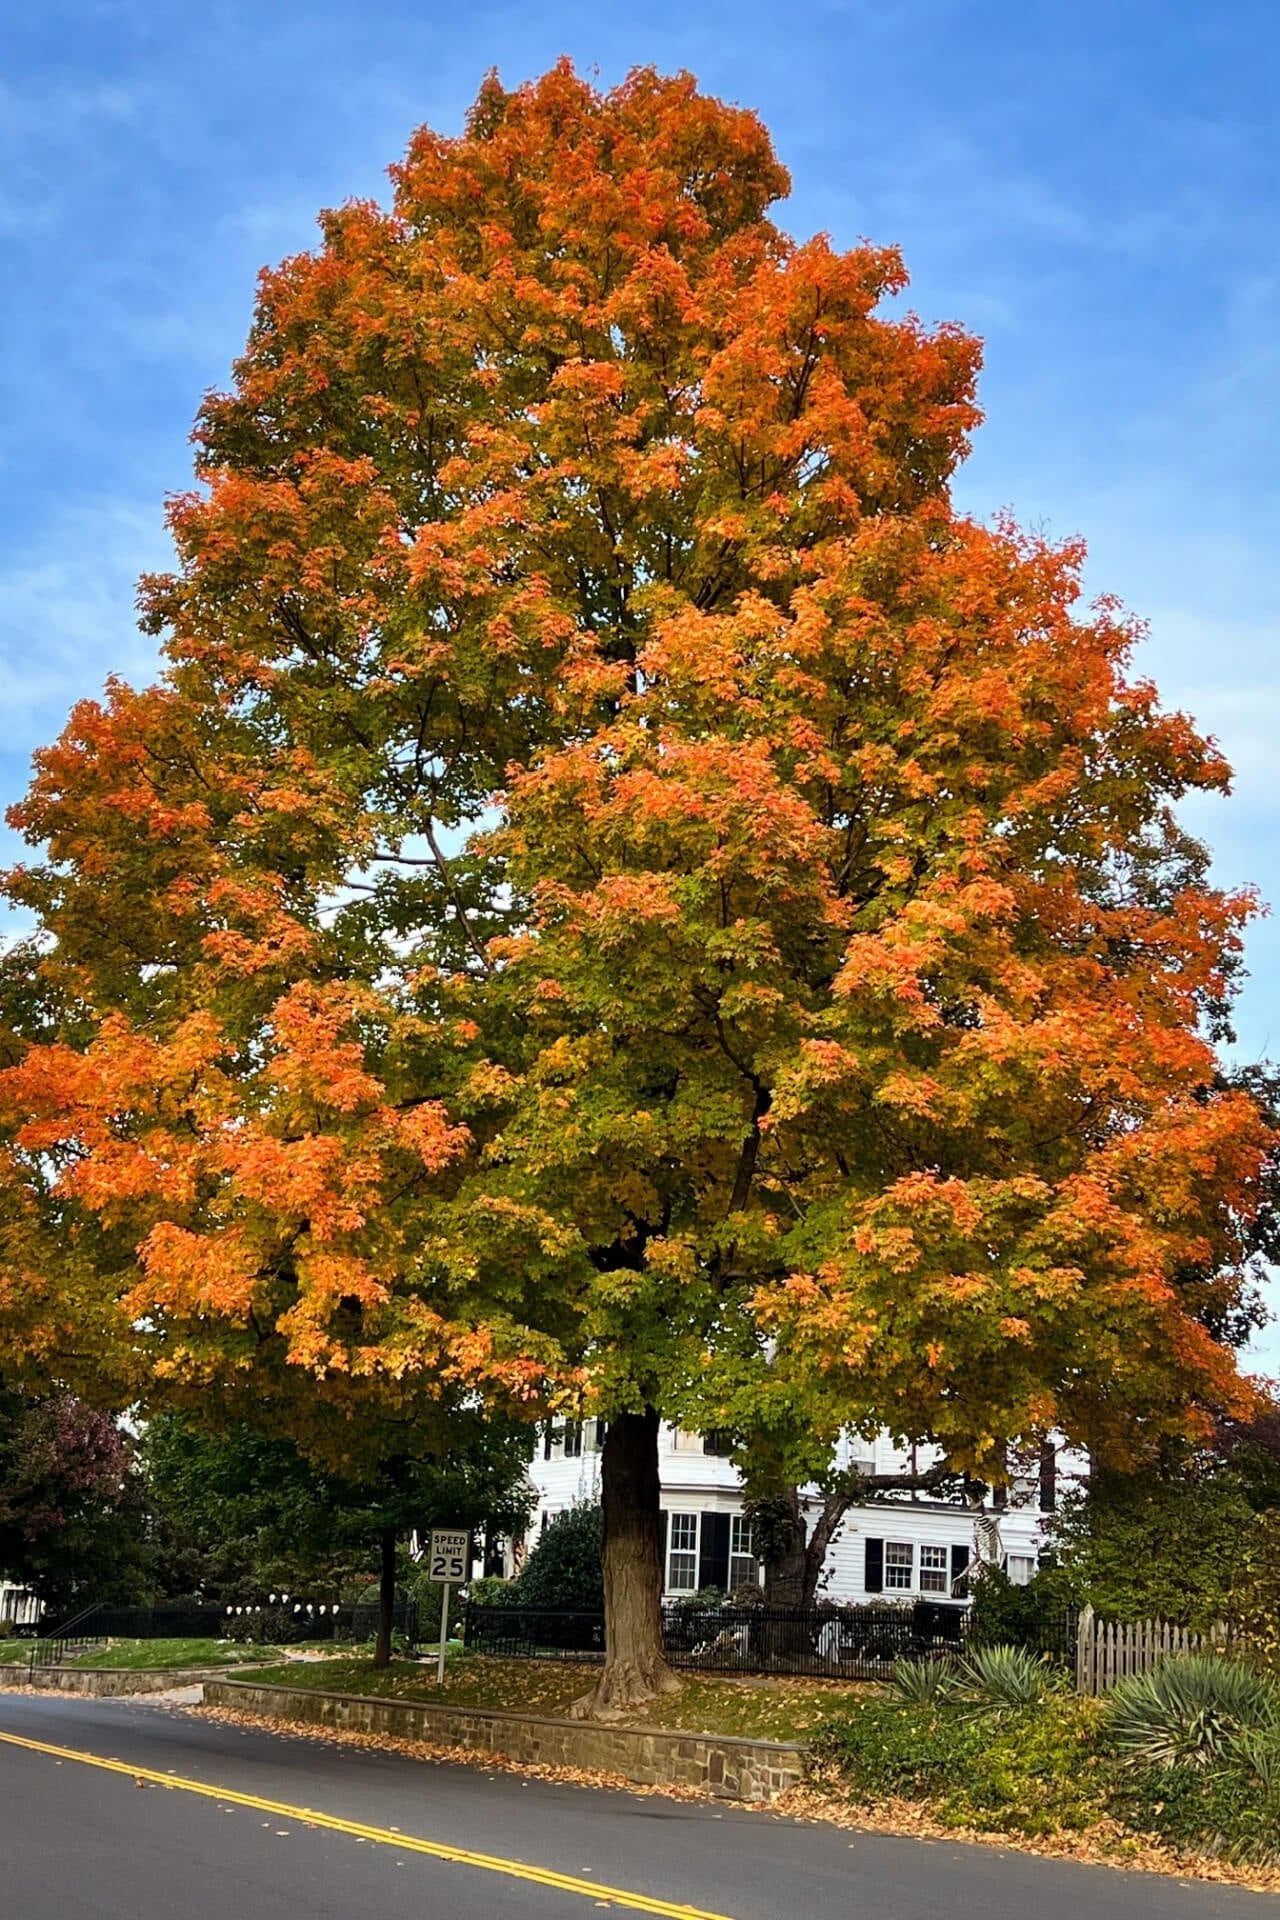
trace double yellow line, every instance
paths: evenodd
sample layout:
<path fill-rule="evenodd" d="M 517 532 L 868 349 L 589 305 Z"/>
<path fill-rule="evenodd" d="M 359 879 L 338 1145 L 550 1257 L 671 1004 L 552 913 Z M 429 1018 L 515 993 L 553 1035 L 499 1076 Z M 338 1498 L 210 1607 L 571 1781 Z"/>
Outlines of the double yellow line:
<path fill-rule="evenodd" d="M 292 1805 L 145 1768 L 80 1750 L 70 1749 L 0 1731 L 0 1742 L 57 1759 L 88 1765 L 139 1781 L 306 1823 L 311 1826 L 440 1860 L 480 1869 L 669 1920 L 728 1920 L 728 1916 L 718 1915 L 697 1908 L 497 1856 L 472 1851 Z"/>

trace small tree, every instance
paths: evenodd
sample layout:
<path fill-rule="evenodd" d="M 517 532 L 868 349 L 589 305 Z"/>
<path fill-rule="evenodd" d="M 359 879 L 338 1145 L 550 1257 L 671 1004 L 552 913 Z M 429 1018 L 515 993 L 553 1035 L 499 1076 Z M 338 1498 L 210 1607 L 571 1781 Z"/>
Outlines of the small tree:
<path fill-rule="evenodd" d="M 131 1441 L 114 1420 L 66 1392 L 34 1397 L 0 1386 L 0 1574 L 33 1590 L 51 1608 L 62 1612 L 96 1601 L 135 1601 L 148 1594 L 150 1569 L 143 1481 L 137 1470 Z"/>

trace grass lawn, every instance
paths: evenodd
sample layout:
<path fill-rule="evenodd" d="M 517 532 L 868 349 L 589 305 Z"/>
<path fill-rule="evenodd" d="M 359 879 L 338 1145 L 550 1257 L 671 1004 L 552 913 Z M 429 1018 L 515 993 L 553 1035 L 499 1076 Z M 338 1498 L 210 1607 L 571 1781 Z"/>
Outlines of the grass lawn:
<path fill-rule="evenodd" d="M 400 1660 L 381 1672 L 373 1669 L 367 1657 L 277 1666 L 255 1675 L 254 1680 L 331 1691 L 559 1716 L 594 1683 L 599 1667 L 557 1661 L 507 1660 L 479 1654 L 450 1654 L 443 1689 L 436 1688 L 434 1659 L 418 1663 Z M 747 1737 L 806 1740 L 827 1717 L 844 1709 L 867 1688 L 847 1683 L 762 1676 L 741 1679 L 690 1675 L 679 1693 L 653 1702 L 635 1724 Z"/>
<path fill-rule="evenodd" d="M 238 1665 L 243 1663 L 278 1658 L 280 1650 L 275 1647 L 252 1646 L 212 1638 L 188 1639 L 120 1639 L 67 1660 L 65 1666 L 82 1669 L 106 1669 L 185 1668 Z"/>

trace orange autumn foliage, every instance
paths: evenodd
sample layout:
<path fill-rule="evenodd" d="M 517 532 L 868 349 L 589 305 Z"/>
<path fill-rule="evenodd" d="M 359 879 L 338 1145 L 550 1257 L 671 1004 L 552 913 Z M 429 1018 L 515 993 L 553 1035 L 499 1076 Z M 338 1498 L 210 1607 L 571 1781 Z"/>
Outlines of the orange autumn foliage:
<path fill-rule="evenodd" d="M 1228 999 L 1250 901 L 1218 892 L 1172 811 L 1183 792 L 1225 787 L 1222 758 L 1128 669 L 1136 628 L 1114 605 L 1080 606 L 1080 554 L 957 514 L 947 484 L 976 424 L 977 342 L 890 307 L 906 276 L 894 250 L 791 241 L 768 217 L 788 181 L 757 118 L 646 70 L 599 94 L 563 66 L 515 93 L 486 82 L 463 136 L 415 135 L 387 209 L 363 201 L 323 215 L 321 244 L 266 273 L 235 382 L 200 411 L 196 488 L 171 506 L 177 568 L 143 583 L 144 619 L 166 650 L 162 685 L 79 706 L 11 817 L 42 855 L 7 883 L 46 936 L 11 972 L 1 1104 L 8 1194 L 0 1305 L 12 1352 L 48 1351 L 49 1289 L 177 1389 L 346 1400 L 456 1387 L 533 1409 L 563 1401 L 793 1436 L 798 1459 L 853 1420 L 940 1439 L 957 1464 L 991 1471 L 1007 1439 L 1052 1428 L 1127 1459 L 1247 1398 L 1217 1327 L 1247 1282 L 1246 1237 L 1270 1140 L 1251 1101 L 1220 1084 L 1210 1028 Z"/>

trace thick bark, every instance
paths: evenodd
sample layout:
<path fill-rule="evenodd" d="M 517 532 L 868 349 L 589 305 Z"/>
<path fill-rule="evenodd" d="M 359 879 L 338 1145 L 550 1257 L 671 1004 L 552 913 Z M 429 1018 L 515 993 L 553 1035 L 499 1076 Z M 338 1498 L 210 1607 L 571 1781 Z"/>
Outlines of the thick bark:
<path fill-rule="evenodd" d="M 783 1510 L 780 1526 L 775 1519 L 774 1550 L 765 1565 L 764 1599 L 766 1607 L 804 1615 L 816 1606 L 818 1584 L 824 1568 L 827 1550 L 851 1501 L 847 1493 L 826 1496 L 809 1537 L 797 1487 L 786 1488 L 780 1503 Z M 800 1616 L 790 1621 L 776 1621 L 771 1628 L 771 1642 L 775 1657 L 808 1662 L 813 1655 L 814 1633 L 812 1622 Z"/>
<path fill-rule="evenodd" d="M 391 1663 L 396 1577 L 396 1533 L 394 1528 L 386 1527 L 380 1533 L 380 1569 L 378 1630 L 372 1666 L 380 1669 Z"/>
<path fill-rule="evenodd" d="M 775 1519 L 771 1551 L 765 1561 L 764 1601 L 768 1607 L 791 1609 L 812 1606 L 823 1560 L 814 1554 L 806 1537 L 806 1526 L 801 1507 L 798 1487 L 785 1488 L 776 1505 L 783 1510 Z"/>
<path fill-rule="evenodd" d="M 655 1411 L 617 1416 L 608 1425 L 602 1455 L 603 1568 L 605 1599 L 605 1663 L 596 1687 L 572 1709 L 578 1717 L 604 1718 L 624 1714 L 660 1693 L 678 1690 L 679 1682 L 665 1662 L 662 1643 L 661 1602 L 661 1530 L 658 1464 L 658 1417 Z"/>

